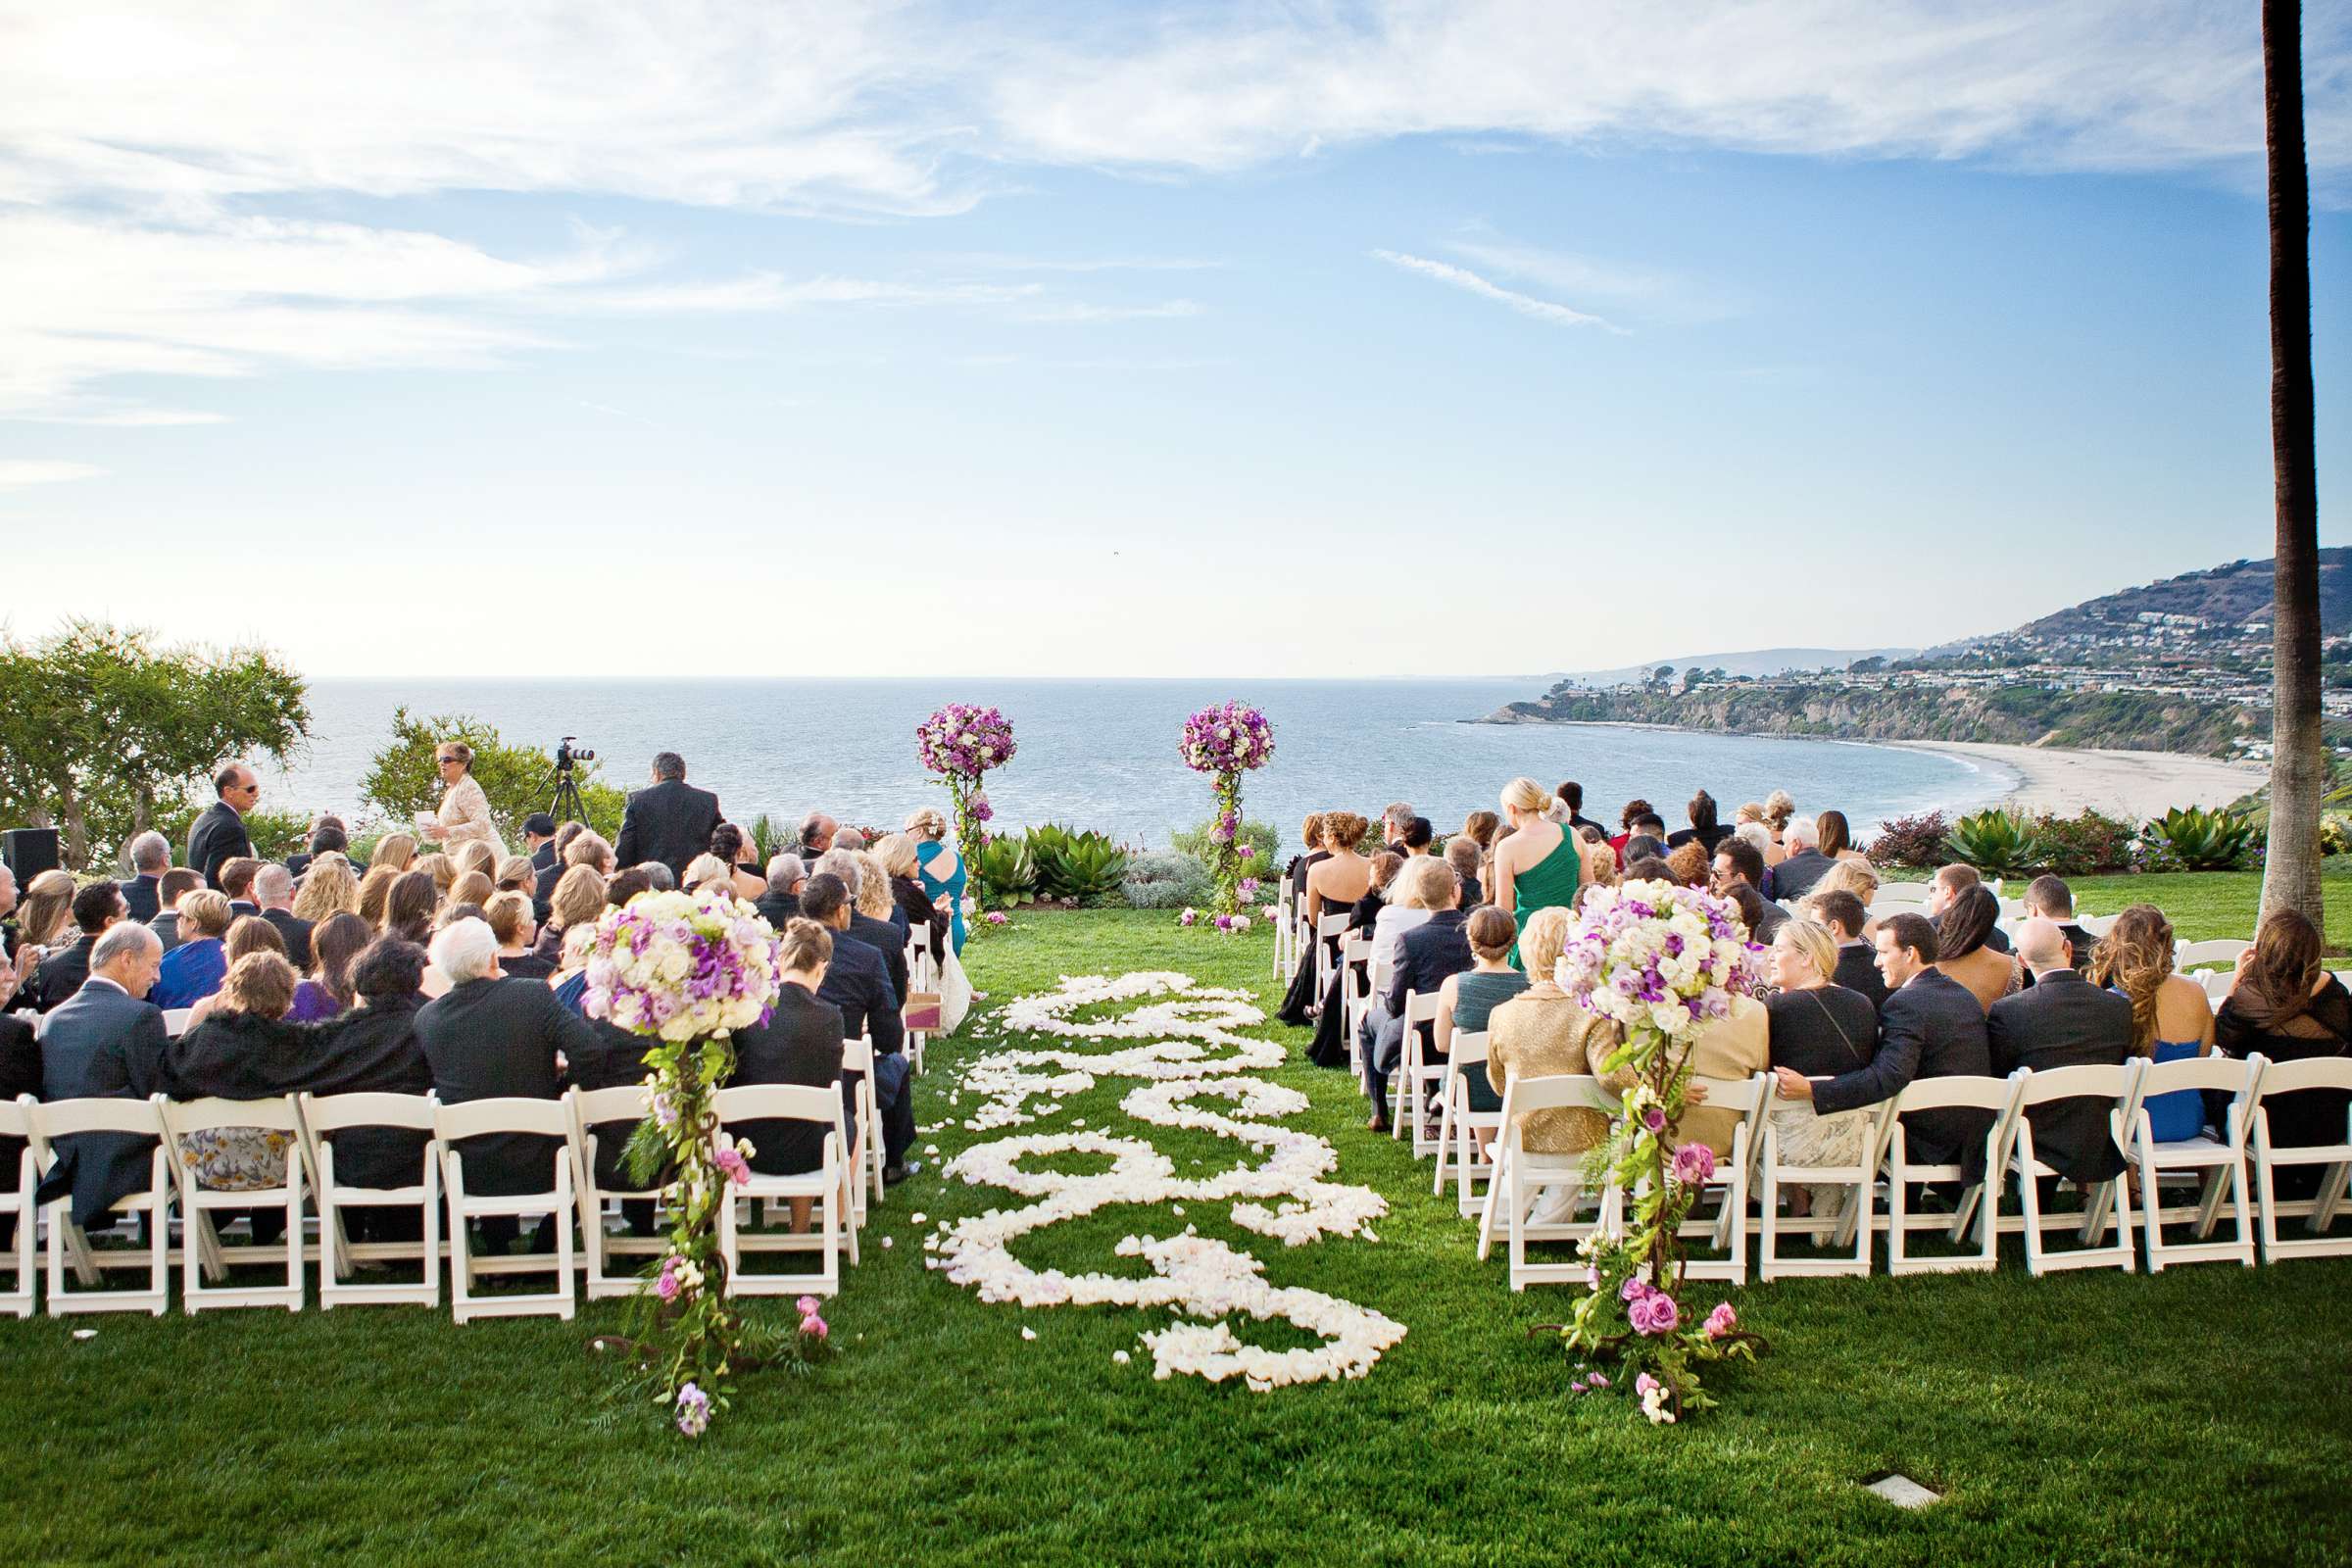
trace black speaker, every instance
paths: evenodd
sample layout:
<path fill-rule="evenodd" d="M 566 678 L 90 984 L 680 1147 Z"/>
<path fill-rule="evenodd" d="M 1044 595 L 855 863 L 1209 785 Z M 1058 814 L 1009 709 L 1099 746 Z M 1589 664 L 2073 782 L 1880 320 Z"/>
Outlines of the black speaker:
<path fill-rule="evenodd" d="M 14 874 L 21 887 L 41 872 L 60 866 L 59 832 L 53 828 L 18 828 L 0 832 L 0 858 Z"/>

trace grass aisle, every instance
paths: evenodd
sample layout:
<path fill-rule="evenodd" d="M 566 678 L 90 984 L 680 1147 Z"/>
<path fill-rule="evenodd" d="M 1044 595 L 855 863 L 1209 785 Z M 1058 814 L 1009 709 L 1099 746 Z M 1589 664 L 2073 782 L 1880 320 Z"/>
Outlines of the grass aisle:
<path fill-rule="evenodd" d="M 883 1208 L 830 1319 L 844 1354 L 808 1378 L 754 1377 L 701 1446 L 671 1437 L 582 1347 L 619 1314 L 602 1304 L 571 1325 L 525 1320 L 467 1326 L 411 1308 L 1 1323 L 0 1562 L 304 1562 L 354 1549 L 367 1561 L 1038 1562 L 1761 1563 L 2342 1562 L 2352 1551 L 2341 1479 L 2352 1467 L 2352 1263 L 2184 1267 L 2162 1276 L 1791 1281 L 1738 1293 L 1740 1315 L 1776 1344 L 1764 1363 L 1719 1376 L 1726 1406 L 1675 1431 L 1653 1432 L 1622 1401 L 1568 1402 L 1557 1346 L 1522 1335 L 1563 1311 L 1565 1292 L 1514 1296 L 1403 1148 L 1361 1131 L 1361 1101 L 1342 1076 L 1292 1063 L 1270 1075 L 1311 1096 L 1312 1109 L 1287 1121 L 1333 1141 L 1343 1181 L 1387 1195 L 1376 1243 L 1334 1236 L 1295 1250 L 1231 1226 L 1221 1204 L 1188 1205 L 1187 1219 L 1264 1261 L 1269 1280 L 1361 1302 L 1409 1328 L 1364 1380 L 1256 1394 L 1185 1376 L 1155 1383 L 1138 1332 L 1165 1324 L 1165 1311 L 993 1305 L 921 1266 L 932 1224 L 1018 1200 L 940 1179 L 940 1162 L 971 1142 L 946 1102 L 958 1060 L 993 1044 L 986 1009 L 923 1079 L 917 1114 L 942 1152 Z M 1163 913 L 1026 915 L 970 955 L 990 1008 L 1068 975 L 1169 968 L 1269 997 L 1267 940 L 1179 932 Z M 1182 1228 L 1154 1204 L 1054 1226 L 1015 1245 L 1032 1265 L 1111 1271 L 1120 1235 Z M 1236 1155 L 1229 1141 L 1130 1122 L 1115 1107 L 1133 1081 L 1106 1078 L 1052 1118 L 1144 1136 L 1178 1161 Z M 1898 1513 L 1853 1484 L 1893 1467 L 1951 1494 L 1924 1516 Z M 1238 1324 L 1252 1344 L 1311 1344 L 1284 1325 Z"/>

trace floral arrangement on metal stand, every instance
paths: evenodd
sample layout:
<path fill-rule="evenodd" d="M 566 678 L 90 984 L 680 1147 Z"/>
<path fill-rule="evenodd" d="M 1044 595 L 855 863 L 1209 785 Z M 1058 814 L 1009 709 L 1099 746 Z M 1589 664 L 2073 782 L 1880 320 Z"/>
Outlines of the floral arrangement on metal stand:
<path fill-rule="evenodd" d="M 1735 1358 L 1752 1359 L 1766 1341 L 1740 1328 L 1734 1307 L 1724 1300 L 1696 1322 L 1686 1308 L 1680 1226 L 1715 1170 L 1715 1156 L 1706 1143 L 1675 1141 L 1687 1100 L 1691 1046 L 1705 1026 L 1758 987 L 1755 952 L 1731 903 L 1664 881 L 1639 881 L 1589 891 L 1555 970 L 1555 981 L 1589 1010 L 1620 1025 L 1625 1039 L 1604 1064 L 1608 1072 L 1633 1074 L 1607 1139 L 1587 1160 L 1585 1179 L 1589 1191 L 1615 1186 L 1626 1200 L 1619 1236 L 1596 1232 L 1578 1245 L 1589 1261 L 1588 1294 L 1578 1301 L 1570 1322 L 1541 1330 L 1560 1333 L 1571 1355 L 1581 1355 L 1571 1386 L 1574 1393 L 1631 1392 L 1652 1424 L 1673 1424 L 1681 1414 L 1715 1403 L 1701 1387 L 1700 1365 Z M 1617 1378 L 1591 1364 L 1614 1360 Z"/>
<path fill-rule="evenodd" d="M 730 1140 L 711 1107 L 711 1096 L 734 1072 L 733 1031 L 767 1021 L 780 987 L 777 939 L 768 923 L 719 884 L 695 892 L 645 893 L 601 915 L 588 948 L 583 1012 L 657 1042 L 645 1054 L 649 1114 L 630 1137 L 623 1163 L 640 1187 L 662 1181 L 670 1190 L 670 1246 L 631 1303 L 629 1339 L 598 1339 L 597 1348 L 628 1350 L 684 1435 L 698 1438 L 728 1401 L 729 1378 L 739 1369 L 780 1361 L 803 1369 L 826 1350 L 830 1333 L 810 1296 L 800 1298 L 801 1322 L 789 1336 L 748 1328 L 724 1294 L 724 1266 L 717 1244 L 718 1215 L 735 1186 L 749 1183 L 751 1147 Z"/>
<path fill-rule="evenodd" d="M 968 870 L 990 840 L 986 825 L 995 815 L 983 788 L 983 774 L 1009 761 L 1017 750 L 1009 720 L 996 708 L 952 703 L 937 710 L 916 727 L 917 759 L 926 770 L 940 777 L 950 794 L 957 850 Z M 982 883 L 976 872 L 969 872 L 972 899 L 967 913 L 978 911 Z"/>
<path fill-rule="evenodd" d="M 1243 818 L 1241 782 L 1244 774 L 1265 765 L 1275 752 L 1271 726 L 1261 710 L 1237 701 L 1204 708 L 1187 717 L 1180 741 L 1180 752 L 1188 767 L 1212 776 L 1217 814 L 1209 829 L 1209 868 L 1217 897 L 1213 922 L 1218 930 L 1229 934 L 1249 928 L 1250 917 L 1242 912 L 1243 900 L 1255 891 L 1254 846 L 1241 841 Z M 1199 920 L 1199 911 L 1188 909 L 1179 923 L 1189 926 Z"/>

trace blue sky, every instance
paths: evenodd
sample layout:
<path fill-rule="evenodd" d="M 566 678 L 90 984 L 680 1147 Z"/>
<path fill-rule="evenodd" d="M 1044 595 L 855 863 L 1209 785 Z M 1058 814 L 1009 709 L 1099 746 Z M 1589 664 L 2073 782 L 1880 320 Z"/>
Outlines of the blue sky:
<path fill-rule="evenodd" d="M 1600 667 L 1707 650 L 1917 643 L 2005 626 L 2097 592 L 2269 550 L 2271 511 L 2259 58 L 2246 7 L 1874 5 L 1014 10 L 978 27 L 956 10 L 601 6 L 505 17 L 322 8 L 197 29 L 180 11 L 0 4 L 0 521 L 12 540 L 0 610 L 20 635 L 88 612 L 209 641 L 266 640 L 314 673 L 1442 674 Z M 2332 10 L 2309 27 L 2323 536 L 2345 455 L 2352 24 Z"/>

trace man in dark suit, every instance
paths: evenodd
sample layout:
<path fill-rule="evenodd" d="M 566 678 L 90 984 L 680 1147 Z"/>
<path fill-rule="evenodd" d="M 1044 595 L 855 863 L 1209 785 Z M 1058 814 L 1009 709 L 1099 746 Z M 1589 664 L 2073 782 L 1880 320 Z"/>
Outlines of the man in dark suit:
<path fill-rule="evenodd" d="M 2089 984 L 2070 966 L 2067 941 L 2056 922 L 2037 916 L 2023 923 L 2017 937 L 2018 954 L 2034 974 L 2033 987 L 1996 1001 L 1988 1013 L 1987 1032 L 1993 1073 L 2005 1075 L 2022 1066 L 2037 1071 L 2073 1065 L 2120 1065 L 2131 1052 L 2133 1010 L 2128 998 Z M 2088 1098 L 2052 1102 L 2028 1111 L 2036 1157 L 2082 1189 L 2116 1178 L 2126 1164 L 2110 1134 L 2111 1100 Z"/>
<path fill-rule="evenodd" d="M 909 969 L 906 955 L 906 931 L 894 922 L 865 914 L 855 906 L 868 866 L 852 852 L 837 850 L 820 857 L 815 869 L 837 876 L 849 890 L 851 902 L 846 934 L 880 953 L 893 991 L 903 1004 L 909 993 Z"/>
<path fill-rule="evenodd" d="M 261 908 L 253 894 L 254 882 L 264 863 L 250 857 L 237 857 L 225 861 L 218 868 L 218 886 L 228 897 L 232 916 L 260 914 Z"/>
<path fill-rule="evenodd" d="M 1990 1075 L 1990 1054 L 1984 1011 L 1968 989 L 1931 967 L 1938 955 L 1934 927 L 1921 915 L 1902 913 L 1882 921 L 1877 936 L 1878 961 L 1888 988 L 1877 1051 L 1868 1064 L 1818 1085 L 1787 1068 L 1775 1068 L 1780 1093 L 1788 1099 L 1812 1099 L 1817 1113 L 1826 1116 L 1892 1099 L 1917 1078 Z M 1984 1136 L 1990 1126 L 1990 1111 L 1959 1107 L 1907 1113 L 1902 1121 L 1912 1164 L 1960 1163 L 1972 1182 L 1983 1173 Z"/>
<path fill-rule="evenodd" d="M 1768 898 L 1785 901 L 1798 900 L 1808 895 L 1835 862 L 1820 852 L 1818 828 L 1811 818 L 1796 817 L 1790 820 L 1784 831 L 1784 843 L 1789 852 L 1782 863 L 1768 869 L 1765 892 Z"/>
<path fill-rule="evenodd" d="M 2046 874 L 2034 879 L 2026 890 L 2023 901 L 2029 916 L 2046 919 L 2054 923 L 2071 950 L 2069 965 L 2076 973 L 2086 975 L 2096 939 L 2075 920 L 2073 896 L 2070 885 L 2058 876 Z"/>
<path fill-rule="evenodd" d="M 79 992 L 44 1017 L 39 1031 L 42 1100 L 88 1098 L 144 1099 L 157 1091 L 168 1037 L 161 1010 L 143 1001 L 159 973 L 163 952 L 152 931 L 135 922 L 122 921 L 109 928 L 93 950 L 90 973 Z M 85 1227 L 98 1224 L 121 1199 L 148 1188 L 156 1138 L 126 1133 L 91 1133 L 58 1140 L 56 1162 L 42 1181 L 36 1197 L 45 1203 L 71 1192 L 73 1221 Z"/>
<path fill-rule="evenodd" d="M 1429 920 L 1402 934 L 1390 988 L 1365 1019 L 1369 1048 L 1365 1054 L 1366 1084 L 1376 1116 L 1383 1125 L 1389 1124 L 1387 1083 L 1401 1063 L 1407 992 L 1424 999 L 1434 999 L 1447 977 L 1471 968 L 1474 962 L 1466 934 L 1467 912 L 1459 907 L 1459 882 L 1451 867 L 1439 859 L 1424 857 L 1399 871 L 1398 879 L 1415 878 L 1414 890 L 1433 912 Z M 1408 1108 L 1417 1119 L 1423 1107 L 1412 1106 Z"/>
<path fill-rule="evenodd" d="M 586 1058 L 605 1049 L 595 1029 L 564 1006 L 544 982 L 505 977 L 497 966 L 498 941 L 482 920 L 465 917 L 435 934 L 430 958 L 452 981 L 451 990 L 416 1010 L 416 1031 L 441 1101 L 452 1105 L 489 1098 L 558 1099 L 564 1090 L 558 1054 Z M 518 1133 L 485 1135 L 460 1143 L 467 1191 L 477 1195 L 509 1195 L 546 1191 L 554 1185 L 554 1159 L 564 1144 L 561 1139 Z M 483 1244 L 492 1251 L 505 1251 L 519 1232 L 512 1216 L 485 1216 L 480 1222 Z M 533 1248 L 537 1250 L 553 1250 L 553 1222 L 542 1222 Z"/>
<path fill-rule="evenodd" d="M 134 874 L 118 884 L 123 893 L 131 919 L 151 923 L 160 910 L 159 881 L 163 874 L 171 868 L 171 850 L 169 841 L 160 833 L 150 830 L 135 836 L 125 849 Z"/>
<path fill-rule="evenodd" d="M 618 862 L 625 866 L 652 859 L 665 864 L 680 878 L 693 858 L 709 850 L 710 836 L 722 819 L 716 795 L 686 784 L 686 763 L 677 754 L 664 752 L 654 758 L 652 786 L 629 796 L 615 850 Z"/>
<path fill-rule="evenodd" d="M 541 847 L 550 856 L 546 864 L 540 864 L 534 855 L 535 871 L 534 908 L 536 920 L 544 927 L 552 908 L 552 896 L 564 873 L 571 867 L 564 855 L 574 840 L 588 830 L 583 823 L 568 821 L 559 827 L 548 845 Z"/>
<path fill-rule="evenodd" d="M 1605 827 L 1581 814 L 1584 792 L 1581 783 L 1574 781 L 1563 781 L 1556 790 L 1557 798 L 1567 807 L 1570 814 L 1568 825 L 1572 830 L 1590 826 L 1600 832 L 1604 839 L 1608 837 Z M 1475 906 L 1465 901 L 1465 907 Z"/>
<path fill-rule="evenodd" d="M 251 769 L 235 762 L 223 766 L 215 777 L 217 800 L 191 825 L 184 858 L 187 865 L 203 875 L 209 885 L 220 889 L 219 870 L 228 859 L 255 854 L 242 814 L 259 803 L 259 782 Z"/>
<path fill-rule="evenodd" d="M 561 863 L 557 841 L 558 828 L 554 818 L 548 812 L 532 812 L 522 822 L 524 850 L 536 870 L 544 871 Z"/>
<path fill-rule="evenodd" d="M 801 857 L 791 854 L 779 854 L 768 860 L 766 868 L 767 889 L 755 904 L 756 911 L 781 934 L 789 920 L 801 915 L 800 894 L 808 879 L 808 869 Z"/>
<path fill-rule="evenodd" d="M 106 929 L 126 918 L 126 903 L 118 885 L 97 882 L 77 890 L 71 906 L 78 936 L 73 945 L 45 956 L 36 969 L 33 984 L 33 1003 L 38 1011 L 48 1013 L 80 992 L 90 973 L 93 951 Z"/>
<path fill-rule="evenodd" d="M 907 1060 L 904 1054 L 903 994 L 893 988 L 882 954 L 851 933 L 851 892 L 840 876 L 822 871 L 808 878 L 801 897 L 803 915 L 831 930 L 834 950 L 817 997 L 841 1010 L 846 1038 L 868 1034 L 873 1041 L 876 1102 L 882 1117 L 886 1183 L 896 1183 L 910 1172 L 905 1157 L 915 1137 Z"/>
<path fill-rule="evenodd" d="M 1743 838 L 1726 836 L 1714 850 L 1711 888 L 1718 896 L 1732 899 L 1740 906 L 1742 919 L 1749 925 L 1751 940 L 1769 946 L 1788 917 L 1786 910 L 1763 897 L 1760 889 L 1766 871 L 1761 853 Z"/>
<path fill-rule="evenodd" d="M 188 867 L 172 867 L 160 878 L 158 884 L 159 911 L 148 923 L 168 953 L 180 944 L 178 904 L 186 894 L 206 886 L 200 874 Z"/>
<path fill-rule="evenodd" d="M 40 1056 L 32 1021 L 5 1010 L 12 999 L 19 978 L 13 965 L 0 962 L 0 1101 L 11 1102 L 23 1095 L 39 1096 L 42 1086 Z M 22 1138 L 0 1138 L 0 1187 L 14 1192 L 26 1143 Z M 16 1215 L 0 1216 L 0 1254 L 9 1252 L 15 1238 Z"/>
<path fill-rule="evenodd" d="M 1814 895 L 1806 906 L 1811 917 L 1829 926 L 1838 945 L 1838 960 L 1832 983 L 1851 989 L 1869 998 L 1875 1008 L 1883 1008 L 1888 991 L 1878 967 L 1876 948 L 1860 935 L 1867 922 L 1867 911 L 1857 895 L 1842 891 Z"/>
<path fill-rule="evenodd" d="M 299 918 L 291 912 L 295 894 L 293 876 L 282 865 L 265 864 L 257 870 L 252 888 L 260 915 L 276 929 L 286 948 L 289 960 L 298 969 L 307 970 L 312 962 L 313 922 Z"/>
<path fill-rule="evenodd" d="M 348 855 L 348 828 L 338 816 L 322 815 L 315 821 L 306 851 L 287 857 L 284 863 L 290 874 L 299 879 L 318 858 L 329 855 L 341 855 L 353 868 L 356 875 L 364 876 L 367 868 Z"/>

